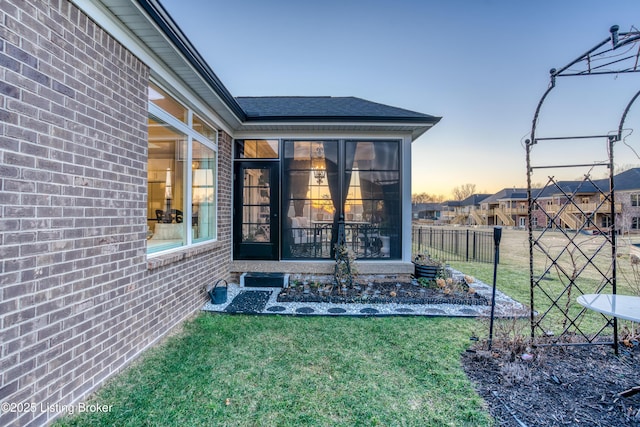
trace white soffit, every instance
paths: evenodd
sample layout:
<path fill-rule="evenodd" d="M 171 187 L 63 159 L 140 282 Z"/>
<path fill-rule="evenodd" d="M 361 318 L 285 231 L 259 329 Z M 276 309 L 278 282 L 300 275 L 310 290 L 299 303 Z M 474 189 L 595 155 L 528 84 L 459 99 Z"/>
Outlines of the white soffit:
<path fill-rule="evenodd" d="M 256 123 L 249 122 L 245 122 L 238 128 L 238 132 L 293 132 L 300 131 L 323 132 L 350 132 L 377 133 L 381 132 L 390 133 L 410 133 L 413 141 L 423 134 L 433 126 L 433 124 L 417 125 L 390 123 L 354 123 L 348 122 L 342 123 L 336 122 L 332 123 L 322 122 L 260 122 Z"/>
<path fill-rule="evenodd" d="M 179 82 L 183 82 L 193 93 L 198 95 L 205 103 L 200 105 L 198 101 L 190 97 L 189 100 L 203 111 L 215 116 L 220 121 L 214 124 L 221 127 L 228 133 L 239 126 L 240 120 L 229 108 L 214 90 L 192 66 L 188 60 L 177 50 L 173 44 L 163 32 L 133 0 L 100 0 L 100 2 L 89 0 L 71 0 L 82 10 L 134 54 L 151 67 L 152 74 L 174 87 L 179 87 Z M 171 74 L 177 76 L 178 80 L 171 80 Z M 121 22 L 115 22 L 114 17 Z"/>

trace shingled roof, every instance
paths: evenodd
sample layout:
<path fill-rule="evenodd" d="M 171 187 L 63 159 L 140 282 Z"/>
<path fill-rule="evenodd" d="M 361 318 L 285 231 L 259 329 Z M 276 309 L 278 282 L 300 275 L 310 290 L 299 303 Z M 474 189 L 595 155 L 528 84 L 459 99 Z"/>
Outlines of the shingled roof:
<path fill-rule="evenodd" d="M 640 189 L 640 168 L 634 168 L 621 172 L 614 176 L 614 181 L 616 191 L 623 191 L 636 190 Z"/>
<path fill-rule="evenodd" d="M 504 188 L 498 192 L 482 200 L 481 203 L 496 203 L 500 200 L 509 199 L 516 199 L 527 198 L 526 191 L 528 190 L 525 188 Z"/>
<path fill-rule="evenodd" d="M 273 97 L 237 97 L 236 99 L 246 114 L 246 121 L 277 121 L 281 120 L 296 121 L 378 121 L 410 123 L 428 123 L 435 124 L 442 118 L 374 102 L 355 97 L 313 96 L 307 97 L 275 96 Z"/>
<path fill-rule="evenodd" d="M 491 194 L 473 194 L 463 200 L 462 199 L 461 205 L 464 206 L 474 206 L 479 205 L 482 201 L 491 196 Z"/>
<path fill-rule="evenodd" d="M 605 192 L 609 192 L 609 178 L 604 178 L 591 181 L 559 181 L 533 193 L 533 197 L 550 197 L 560 195 L 564 192 L 566 194 L 593 194 L 600 191 Z M 614 176 L 615 191 L 627 191 L 640 190 L 640 168 L 634 168 L 619 173 Z"/>
<path fill-rule="evenodd" d="M 556 196 L 560 195 L 564 193 L 567 194 L 586 195 L 595 193 L 599 191 L 599 189 L 608 189 L 608 180 L 602 179 L 598 180 L 594 180 L 593 183 L 588 181 L 559 181 L 554 184 L 550 184 L 542 189 L 538 189 L 531 194 L 535 197 L 542 198 Z"/>

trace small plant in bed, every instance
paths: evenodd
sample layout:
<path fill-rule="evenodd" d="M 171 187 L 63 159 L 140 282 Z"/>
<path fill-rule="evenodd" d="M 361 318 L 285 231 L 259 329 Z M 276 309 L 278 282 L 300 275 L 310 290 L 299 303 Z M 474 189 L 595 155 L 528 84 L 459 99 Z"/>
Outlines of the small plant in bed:
<path fill-rule="evenodd" d="M 278 302 L 352 303 L 377 303 L 420 304 L 453 304 L 476 305 L 488 305 L 488 300 L 475 292 L 474 288 L 469 284 L 475 282 L 472 277 L 466 276 L 462 279 L 450 277 L 444 277 L 436 279 L 416 278 L 406 278 L 372 277 L 360 276 L 350 287 L 338 286 L 332 281 L 332 276 L 322 277 L 295 278 L 291 281 L 289 287 L 283 289 L 277 297 Z"/>

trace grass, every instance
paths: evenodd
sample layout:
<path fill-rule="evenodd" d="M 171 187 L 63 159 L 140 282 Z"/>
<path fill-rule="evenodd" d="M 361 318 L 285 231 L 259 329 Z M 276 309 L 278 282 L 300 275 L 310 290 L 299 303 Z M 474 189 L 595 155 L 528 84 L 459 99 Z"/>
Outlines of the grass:
<path fill-rule="evenodd" d="M 90 403 L 113 406 L 109 413 L 81 413 L 58 420 L 56 426 L 129 426 L 152 425 L 175 426 L 427 426 L 483 426 L 494 424 L 461 368 L 460 353 L 464 351 L 477 324 L 476 320 L 414 317 L 356 318 L 253 316 L 235 316 L 202 314 L 185 324 L 184 331 L 144 355 L 142 360 L 116 377 L 97 393 Z"/>
<path fill-rule="evenodd" d="M 503 232 L 500 248 L 500 263 L 498 267 L 497 284 L 498 289 L 525 305 L 530 306 L 529 250 L 528 235 L 526 231 L 503 228 Z M 633 271 L 629 255 L 629 247 L 630 239 L 618 237 L 617 278 L 617 292 L 621 294 L 640 294 L 638 277 Z M 549 280 L 540 281 L 540 287 L 534 295 L 535 310 L 540 313 L 545 312 L 551 305 L 550 300 L 541 293 L 541 288 L 554 297 L 560 296 L 569 280 L 556 270 L 550 270 Z M 458 262 L 450 262 L 452 267 L 475 277 L 488 284 L 493 283 L 493 264 Z M 602 276 L 593 266 L 582 270 L 576 282 L 583 293 L 595 293 L 602 282 Z M 606 321 L 600 314 L 587 310 L 579 319 L 580 331 L 587 333 L 596 333 Z M 544 236 L 540 243 L 555 257 L 559 255 L 567 240 L 558 232 L 551 232 Z M 587 256 L 591 256 L 602 243 L 604 236 L 593 236 L 579 235 L 577 239 L 578 245 Z M 557 334 L 563 330 L 562 323 L 564 317 L 559 309 L 555 308 L 545 318 L 542 325 L 545 330 L 550 330 Z M 579 270 L 586 264 L 586 257 L 574 250 L 574 262 L 566 252 L 557 260 L 567 271 L 571 271 L 575 264 Z M 559 305 L 563 308 L 568 301 L 570 315 L 575 318 L 583 309 L 575 300 L 579 293 L 575 288 L 570 296 L 564 295 L 559 299 Z M 610 275 L 609 269 L 611 264 L 610 252 L 605 251 L 596 255 L 595 262 L 605 274 Z M 534 252 L 534 274 L 541 275 L 546 268 L 546 258 L 539 252 Z M 610 286 L 602 292 L 612 292 Z"/>
<path fill-rule="evenodd" d="M 468 346 L 470 335 L 486 336 L 485 323 L 470 319 L 424 318 L 416 317 L 352 318 L 255 316 L 234 316 L 201 314 L 185 325 L 183 333 L 168 339 L 164 344 L 147 352 L 141 360 L 108 383 L 91 399 L 90 404 L 111 405 L 112 411 L 105 413 L 80 413 L 57 420 L 56 426 L 130 426 L 151 425 L 174 426 L 376 426 L 490 426 L 493 421 L 461 368 L 460 354 Z M 529 304 L 528 240 L 525 232 L 504 229 L 501 247 L 501 262 L 498 268 L 498 288 L 524 304 Z M 492 284 L 493 266 L 488 264 L 453 262 L 452 267 Z M 619 259 L 620 275 L 619 292 L 635 292 L 634 284 L 624 278 L 632 276 L 623 256 Z M 600 320 L 594 312 L 584 317 L 582 327 L 587 330 L 596 328 Z M 545 284 L 554 293 L 564 287 L 557 277 Z M 597 279 L 585 274 L 584 287 L 597 286 Z M 505 336 L 520 329 L 505 322 Z M 548 321 L 556 324 L 562 320 L 559 314 L 552 314 Z M 528 321 L 524 319 L 521 333 L 528 335 Z M 580 309 L 574 302 L 570 310 Z M 594 241 L 587 241 L 584 246 L 588 248 Z"/>

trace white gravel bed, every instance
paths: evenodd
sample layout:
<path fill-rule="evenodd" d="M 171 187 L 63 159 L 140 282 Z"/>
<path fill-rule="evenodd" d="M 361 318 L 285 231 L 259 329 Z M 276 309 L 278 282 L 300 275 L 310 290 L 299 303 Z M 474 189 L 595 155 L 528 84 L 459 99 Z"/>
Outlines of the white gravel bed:
<path fill-rule="evenodd" d="M 259 287 L 243 287 L 232 282 L 227 289 L 227 301 L 222 304 L 214 304 L 207 302 L 201 310 L 226 313 L 226 308 L 241 291 L 270 291 L 271 295 L 264 309 L 259 314 L 323 316 L 433 316 L 466 317 L 490 317 L 491 305 L 422 304 L 407 304 L 385 303 L 377 304 L 349 303 L 278 302 L 277 297 L 282 288 Z M 529 312 L 526 307 L 498 290 L 496 290 L 495 317 L 519 317 L 528 316 Z M 492 287 L 480 281 L 476 280 L 471 286 L 476 289 L 477 293 L 485 297 L 490 303 L 492 296 Z M 453 276 L 465 276 L 461 272 L 451 269 Z"/>

